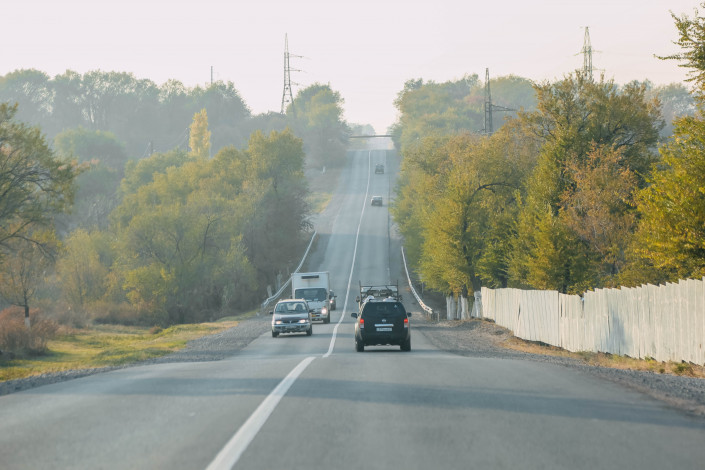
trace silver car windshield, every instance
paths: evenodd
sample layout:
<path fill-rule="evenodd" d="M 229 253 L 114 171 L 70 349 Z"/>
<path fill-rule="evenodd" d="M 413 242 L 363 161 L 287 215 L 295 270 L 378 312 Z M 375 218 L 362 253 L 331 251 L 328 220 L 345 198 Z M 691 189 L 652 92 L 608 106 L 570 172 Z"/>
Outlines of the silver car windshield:
<path fill-rule="evenodd" d="M 281 314 L 294 314 L 307 313 L 306 307 L 304 303 L 298 302 L 290 302 L 286 303 L 281 303 L 276 306 L 275 312 Z"/>

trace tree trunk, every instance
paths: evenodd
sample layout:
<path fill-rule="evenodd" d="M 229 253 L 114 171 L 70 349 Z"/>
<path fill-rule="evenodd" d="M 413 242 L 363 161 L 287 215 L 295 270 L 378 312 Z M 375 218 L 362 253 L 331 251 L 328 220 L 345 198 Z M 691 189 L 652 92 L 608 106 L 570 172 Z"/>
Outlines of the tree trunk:
<path fill-rule="evenodd" d="M 456 308 L 455 303 L 455 299 L 453 295 L 450 295 L 446 297 L 446 319 L 450 320 L 451 319 L 452 319 L 455 314 L 455 310 Z"/>
<path fill-rule="evenodd" d="M 465 320 L 469 319 L 468 302 L 468 300 L 466 296 L 460 296 L 459 302 L 460 304 L 460 314 L 459 316 L 461 320 Z"/>
<path fill-rule="evenodd" d="M 31 325 L 30 324 L 29 307 L 27 302 L 26 301 L 24 307 L 25 315 L 24 319 L 26 328 L 28 328 L 29 329 Z"/>

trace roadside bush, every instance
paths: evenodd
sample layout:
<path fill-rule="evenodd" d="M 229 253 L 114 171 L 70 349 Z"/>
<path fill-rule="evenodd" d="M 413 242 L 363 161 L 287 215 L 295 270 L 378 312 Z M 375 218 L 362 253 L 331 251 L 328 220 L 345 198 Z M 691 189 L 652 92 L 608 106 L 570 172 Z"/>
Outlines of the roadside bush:
<path fill-rule="evenodd" d="M 38 354 L 46 352 L 48 341 L 54 337 L 58 329 L 58 324 L 51 320 L 42 317 L 36 309 L 30 311 L 30 329 L 26 328 L 24 320 L 24 310 L 18 307 L 10 307 L 0 312 L 0 350 L 5 351 L 9 351 L 18 354 L 26 353 L 31 354 Z"/>
<path fill-rule="evenodd" d="M 59 324 L 74 328 L 85 328 L 90 322 L 89 315 L 84 311 L 77 310 L 67 306 L 57 310 L 51 315 Z"/>
<path fill-rule="evenodd" d="M 92 317 L 94 322 L 100 324 L 114 324 L 130 326 L 145 325 L 144 313 L 127 302 L 118 303 L 102 301 L 98 301 L 91 304 L 89 308 L 93 313 Z"/>

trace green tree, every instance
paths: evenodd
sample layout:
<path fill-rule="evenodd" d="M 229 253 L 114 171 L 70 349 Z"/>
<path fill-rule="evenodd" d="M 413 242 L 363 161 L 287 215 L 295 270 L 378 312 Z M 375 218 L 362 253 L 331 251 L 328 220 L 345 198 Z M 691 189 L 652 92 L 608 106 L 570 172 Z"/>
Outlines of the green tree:
<path fill-rule="evenodd" d="M 113 133 L 99 130 L 91 131 L 81 127 L 64 130 L 54 138 L 54 150 L 64 158 L 76 158 L 80 162 L 98 162 L 123 174 L 125 165 L 129 158 L 124 145 Z"/>
<path fill-rule="evenodd" d="M 77 189 L 74 206 L 71 214 L 60 218 L 60 222 L 64 229 L 68 230 L 78 227 L 88 228 L 92 227 L 107 228 L 109 213 L 119 204 L 118 188 L 124 173 L 127 155 L 124 145 L 110 132 L 88 130 L 80 127 L 66 130 L 58 134 L 54 140 L 54 147 L 57 154 L 65 160 L 74 158 L 88 166 L 85 171 L 77 177 L 76 182 Z"/>
<path fill-rule="evenodd" d="M 490 137 L 466 135 L 427 138 L 403 159 L 402 176 L 392 211 L 404 237 L 409 256 L 427 286 L 442 293 L 467 295 L 484 285 L 507 286 L 507 247 L 512 234 L 512 221 L 516 214 L 516 195 L 521 189 L 522 183 L 533 164 L 536 151 L 504 129 Z"/>
<path fill-rule="evenodd" d="M 90 233 L 82 229 L 78 229 L 71 234 L 65 242 L 61 255 L 57 261 L 56 269 L 64 300 L 76 311 L 82 312 L 86 305 L 99 300 L 103 297 L 108 287 L 109 276 L 109 269 L 112 263 L 112 257 L 105 257 L 106 234 L 102 232 L 96 232 Z"/>
<path fill-rule="evenodd" d="M 308 218 L 310 209 L 306 200 L 308 186 L 303 174 L 304 156 L 302 141 L 287 130 L 281 133 L 273 132 L 267 137 L 256 131 L 251 137 L 246 153 L 251 173 L 245 185 L 246 189 L 247 204 L 251 212 L 250 219 L 243 231 L 243 243 L 246 248 L 248 257 L 257 272 L 259 285 L 266 285 L 273 281 L 281 269 L 287 266 L 293 268 L 292 264 L 299 257 L 304 238 L 311 228 Z M 249 186 L 256 181 L 257 187 Z"/>
<path fill-rule="evenodd" d="M 122 195 L 132 194 L 136 192 L 139 188 L 153 182 L 155 174 L 164 174 L 169 168 L 181 166 L 193 158 L 184 151 L 175 149 L 168 152 L 162 153 L 156 153 L 147 158 L 137 161 L 128 161 L 126 165 L 125 175 L 120 184 L 120 191 Z"/>
<path fill-rule="evenodd" d="M 7 102 L 18 105 L 16 117 L 20 121 L 37 125 L 41 125 L 43 129 L 49 122 L 53 106 L 54 94 L 50 79 L 46 73 L 33 69 L 14 71 L 0 78 L 0 102 Z"/>
<path fill-rule="evenodd" d="M 15 121 L 16 106 L 0 105 L 0 247 L 10 248 L 10 244 L 13 240 L 18 239 L 40 243 L 32 237 L 34 233 L 41 233 L 40 229 L 53 227 L 54 216 L 68 209 L 72 202 L 74 194 L 73 181 L 80 170 L 68 163 L 56 158 L 37 128 L 32 128 Z"/>
<path fill-rule="evenodd" d="M 314 84 L 298 92 L 294 101 L 287 110 L 287 117 L 296 134 L 302 138 L 304 143 L 305 154 L 313 165 L 335 167 L 342 165 L 346 152 L 349 129 L 343 118 L 343 100 L 339 93 L 332 90 L 329 85 Z"/>
<path fill-rule="evenodd" d="M 52 231 L 41 230 L 25 237 L 33 241 L 28 241 L 22 238 L 14 238 L 10 240 L 2 247 L 5 251 L 4 256 L 4 261 L 0 266 L 0 296 L 12 304 L 24 308 L 25 325 L 30 328 L 30 304 L 34 299 L 38 289 L 42 285 L 48 270 L 54 262 L 54 255 L 59 244 Z"/>
<path fill-rule="evenodd" d="M 411 80 L 406 83 L 403 90 L 399 93 L 394 104 L 400 112 L 399 123 L 393 135 L 398 135 L 395 139 L 396 146 L 404 154 L 422 138 L 429 135 L 453 135 L 465 132 L 480 132 L 483 126 L 483 119 L 482 100 L 471 102 L 469 97 L 473 89 L 480 88 L 477 75 L 471 75 L 457 81 L 438 84 L 432 81 L 424 83 L 423 80 Z"/>
<path fill-rule="evenodd" d="M 646 86 L 631 83 L 620 90 L 611 80 L 595 82 L 578 75 L 568 77 L 558 83 L 537 85 L 538 108 L 535 112 L 519 113 L 519 127 L 522 133 L 535 139 L 541 148 L 535 169 L 527 182 L 527 191 L 520 208 L 510 270 L 510 282 L 518 285 L 572 292 L 609 282 L 601 275 L 601 264 L 593 261 L 598 257 L 597 246 L 574 230 L 581 223 L 570 218 L 578 216 L 584 218 L 585 208 L 573 209 L 580 198 L 604 189 L 579 184 L 578 178 L 598 168 L 617 174 L 625 172 L 636 177 L 634 186 L 643 187 L 651 165 L 657 159 L 654 150 L 660 126 L 658 105 L 645 99 Z M 612 204 L 613 209 L 618 209 L 617 219 L 629 220 L 630 204 Z M 601 220 L 600 225 L 609 226 L 615 220 Z M 621 266 L 622 261 L 614 260 L 613 268 Z M 597 149 L 597 161 L 589 156 Z M 610 206 L 610 202 L 604 198 L 601 203 Z M 610 211 L 592 212 L 606 215 Z M 610 159 L 604 164 L 599 160 L 604 158 Z"/>
<path fill-rule="evenodd" d="M 679 37 L 676 43 L 683 52 L 659 58 L 673 61 L 674 60 L 681 62 L 678 66 L 689 69 L 689 78 L 686 80 L 694 82 L 697 91 L 701 94 L 705 89 L 705 18 L 698 16 L 697 8 L 692 18 L 686 15 L 678 16 L 671 13 L 678 31 Z M 705 3 L 701 3 L 700 6 L 705 9 Z"/>
<path fill-rule="evenodd" d="M 637 268 L 645 278 L 651 271 L 650 278 L 630 279 L 626 282 L 661 281 L 665 280 L 674 281 L 679 279 L 705 276 L 705 150 L 705 121 L 695 117 L 685 117 L 676 121 L 675 138 L 660 148 L 663 163 L 655 168 L 650 180 L 650 184 L 638 194 L 638 207 L 641 218 L 633 247 Z"/>
<path fill-rule="evenodd" d="M 248 121 L 251 117 L 251 112 L 232 82 L 216 81 L 204 89 L 198 87 L 192 91 L 193 99 L 201 108 L 207 110 L 208 118 L 213 135 L 211 140 L 213 148 L 217 151 L 231 145 L 242 147 L 246 145 L 248 134 Z"/>
<path fill-rule="evenodd" d="M 264 294 L 263 286 L 272 281 L 278 272 L 300 254 L 302 236 L 307 229 L 306 185 L 303 176 L 303 152 L 301 140 L 286 131 L 265 137 L 260 133 L 253 134 L 248 148 L 242 152 L 232 147 L 223 148 L 213 159 L 189 159 L 178 165 L 167 166 L 172 160 L 159 154 L 144 160 L 128 170 L 129 187 L 114 214 L 111 228 L 117 235 L 117 251 L 120 255 L 113 264 L 115 275 L 111 282 L 122 286 L 129 301 L 138 309 L 155 313 L 151 320 L 166 324 L 204 320 L 226 308 L 248 309 L 261 296 L 252 294 L 257 290 Z"/>
<path fill-rule="evenodd" d="M 653 88 L 650 94 L 655 96 L 660 101 L 664 125 L 660 134 L 661 140 L 665 140 L 671 137 L 674 131 L 674 122 L 677 118 L 687 116 L 693 116 L 696 112 L 696 105 L 695 98 L 683 84 L 677 83 Z"/>
<path fill-rule="evenodd" d="M 636 198 L 640 219 L 631 250 L 631 263 L 622 278 L 625 283 L 631 285 L 647 282 L 675 281 L 680 278 L 701 277 L 705 274 L 705 151 L 705 122 L 702 117 L 705 105 L 705 18 L 698 16 L 697 9 L 693 17 L 672 15 L 680 37 L 676 43 L 683 49 L 681 53 L 661 58 L 682 62 L 678 65 L 689 69 L 689 81 L 694 83 L 696 114 L 675 119 L 673 138 L 659 149 L 663 161 L 654 166 L 648 186 L 641 190 Z"/>
<path fill-rule="evenodd" d="M 584 162 L 571 162 L 565 170 L 575 185 L 562 194 L 560 200 L 559 218 L 563 225 L 585 250 L 584 257 L 588 260 L 590 269 L 582 271 L 590 276 L 574 276 L 573 291 L 584 291 L 599 285 L 613 286 L 617 284 L 617 275 L 624 269 L 626 262 L 625 255 L 636 225 L 636 214 L 634 202 L 634 195 L 637 189 L 637 177 L 631 170 L 620 165 L 622 158 L 621 151 L 603 147 L 592 150 Z M 578 277 L 584 279 L 582 283 L 577 282 Z"/>

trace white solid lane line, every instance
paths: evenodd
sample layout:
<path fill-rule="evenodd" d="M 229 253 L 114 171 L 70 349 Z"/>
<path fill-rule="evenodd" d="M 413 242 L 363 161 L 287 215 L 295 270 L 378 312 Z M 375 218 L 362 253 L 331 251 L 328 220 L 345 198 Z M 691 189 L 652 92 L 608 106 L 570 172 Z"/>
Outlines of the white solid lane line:
<path fill-rule="evenodd" d="M 316 357 L 310 356 L 301 361 L 274 389 L 233 436 L 205 470 L 229 470 L 234 467 L 246 449 L 258 433 L 278 404 L 299 376 Z M 360 228 L 369 191 L 371 162 L 371 150 L 368 154 L 368 174 L 367 187 L 360 217 L 358 224 L 352 263 L 343 311 L 339 320 L 335 327 L 328 351 L 323 357 L 330 357 L 334 346 L 338 329 L 345 315 L 354 268 Z"/>
<path fill-rule="evenodd" d="M 328 351 L 322 358 L 326 358 L 331 355 L 335 344 L 338 329 L 344 318 L 345 317 L 353 274 L 355 263 L 360 230 L 363 217 L 368 198 L 370 182 L 371 162 L 371 150 L 368 153 L 368 173 L 366 192 L 363 201 L 361 213 L 356 233 L 353 255 L 350 272 L 342 314 L 334 329 Z"/>
<path fill-rule="evenodd" d="M 235 465 L 243 453 L 265 423 L 280 401 L 298 377 L 308 366 L 315 358 L 315 356 L 310 356 L 301 361 L 277 386 L 261 404 L 224 447 L 209 465 L 206 470 L 229 470 Z"/>

